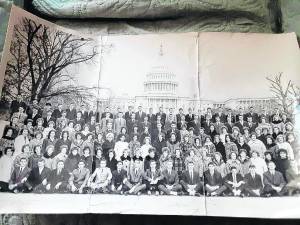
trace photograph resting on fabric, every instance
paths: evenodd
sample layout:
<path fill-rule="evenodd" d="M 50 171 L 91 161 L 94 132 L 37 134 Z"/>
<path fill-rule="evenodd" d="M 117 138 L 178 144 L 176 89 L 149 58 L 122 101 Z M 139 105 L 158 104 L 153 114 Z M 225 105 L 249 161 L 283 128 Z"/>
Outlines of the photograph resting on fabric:
<path fill-rule="evenodd" d="M 294 34 L 271 35 L 267 34 L 215 33 L 187 33 L 109 36 L 89 37 L 53 24 L 13 6 L 0 69 L 1 76 L 0 153 L 0 191 L 22 197 L 22 193 L 43 194 L 75 194 L 70 199 L 79 194 L 92 194 L 96 196 L 110 196 L 113 202 L 138 196 L 146 200 L 152 197 L 157 201 L 167 198 L 179 204 L 182 200 L 195 205 L 195 214 L 209 212 L 210 202 L 220 201 L 210 206 L 221 205 L 223 197 L 235 197 L 245 202 L 253 197 L 267 197 L 296 196 L 300 195 L 300 147 L 299 142 L 300 118 L 300 76 L 299 51 Z"/>

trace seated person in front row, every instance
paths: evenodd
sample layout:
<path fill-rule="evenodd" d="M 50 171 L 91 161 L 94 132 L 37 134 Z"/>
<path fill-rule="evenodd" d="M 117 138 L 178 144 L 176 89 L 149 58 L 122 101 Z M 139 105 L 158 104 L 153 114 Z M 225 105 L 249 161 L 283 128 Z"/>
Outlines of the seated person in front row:
<path fill-rule="evenodd" d="M 56 169 L 51 171 L 48 184 L 46 185 L 46 189 L 48 192 L 57 193 L 64 193 L 68 192 L 68 184 L 69 178 L 70 176 L 68 172 L 64 167 L 64 161 L 61 160 L 57 162 Z"/>
<path fill-rule="evenodd" d="M 146 185 L 142 183 L 143 179 L 144 173 L 142 169 L 142 161 L 138 158 L 137 157 L 134 161 L 134 164 L 130 170 L 128 177 L 125 182 L 125 184 L 129 189 L 128 193 L 131 194 L 136 194 L 140 195 L 142 191 L 146 189 Z"/>
<path fill-rule="evenodd" d="M 31 171 L 28 179 L 33 188 L 33 192 L 38 193 L 45 193 L 46 191 L 46 186 L 48 183 L 51 171 L 50 169 L 45 166 L 45 160 L 44 158 L 40 158 L 37 163 L 37 167 L 34 167 Z"/>
<path fill-rule="evenodd" d="M 203 194 L 203 184 L 200 177 L 199 172 L 194 170 L 194 163 L 193 161 L 189 161 L 187 167 L 188 167 L 187 170 L 183 171 L 182 176 L 181 184 L 185 192 L 192 196 L 196 195 Z"/>
<path fill-rule="evenodd" d="M 208 196 L 220 196 L 226 189 L 226 188 L 223 184 L 223 179 L 220 173 L 216 170 L 215 171 L 215 166 L 213 162 L 209 162 L 211 163 L 208 163 L 208 170 L 204 172 L 204 179 L 205 189 Z"/>
<path fill-rule="evenodd" d="M 22 157 L 19 162 L 20 166 L 16 167 L 15 168 L 12 173 L 11 176 L 9 183 L 9 190 L 10 190 L 15 193 L 24 192 L 28 192 L 32 190 L 32 186 L 29 184 L 28 179 L 28 178 L 30 174 L 30 170 L 28 166 L 28 159 L 24 157 Z"/>
<path fill-rule="evenodd" d="M 78 168 L 74 169 L 70 175 L 69 182 L 69 188 L 72 193 L 79 193 L 79 194 L 83 193 L 87 193 L 88 189 L 87 185 L 90 174 L 90 170 L 87 168 L 86 167 L 85 162 L 84 160 L 80 160 L 78 164 Z"/>
<path fill-rule="evenodd" d="M 125 182 L 127 178 L 127 172 L 124 168 L 123 163 L 123 161 L 118 161 L 117 165 L 117 169 L 112 172 L 111 189 L 112 193 L 121 194 L 122 194 L 127 190 L 128 190 L 127 186 L 125 186 Z"/>
<path fill-rule="evenodd" d="M 271 160 L 268 164 L 268 171 L 263 174 L 264 187 L 263 192 L 263 196 L 269 197 L 270 196 L 282 196 L 286 194 L 287 194 L 286 183 L 283 176 L 280 172 L 275 170 L 276 166 L 274 162 L 272 161 Z"/>
<path fill-rule="evenodd" d="M 100 162 L 100 166 L 97 168 L 96 169 L 89 179 L 88 184 L 88 185 L 92 190 L 93 192 L 98 193 L 108 193 L 109 191 L 109 185 L 112 178 L 112 174 L 110 168 L 109 169 L 106 165 L 106 159 L 104 158 L 102 158 Z"/>
<path fill-rule="evenodd" d="M 151 195 L 154 191 L 155 195 L 159 195 L 158 186 L 163 178 L 159 169 L 157 169 L 157 163 L 155 160 L 151 160 L 150 163 L 150 168 L 146 170 L 146 171 L 144 174 L 144 181 L 148 195 Z"/>
<path fill-rule="evenodd" d="M 182 189 L 182 187 L 179 183 L 179 178 L 177 173 L 173 168 L 173 160 L 170 158 L 167 163 L 166 165 L 166 169 L 162 171 L 162 174 L 163 178 L 160 183 L 161 183 L 158 187 L 158 188 L 161 192 L 161 193 L 169 195 L 178 195 L 178 193 L 180 193 Z"/>
<path fill-rule="evenodd" d="M 262 178 L 259 174 L 256 173 L 256 170 L 255 165 L 251 164 L 249 167 L 249 173 L 246 174 L 244 178 L 245 183 L 244 190 L 246 196 L 257 197 L 258 197 L 261 195 L 263 187 Z"/>
<path fill-rule="evenodd" d="M 231 166 L 230 171 L 231 169 L 231 173 L 227 174 L 224 180 L 225 180 L 224 185 L 225 185 L 227 189 L 224 193 L 225 193 L 230 196 L 240 196 L 243 194 L 244 184 L 245 183 L 241 174 L 237 172 L 237 168 L 235 166 Z"/>

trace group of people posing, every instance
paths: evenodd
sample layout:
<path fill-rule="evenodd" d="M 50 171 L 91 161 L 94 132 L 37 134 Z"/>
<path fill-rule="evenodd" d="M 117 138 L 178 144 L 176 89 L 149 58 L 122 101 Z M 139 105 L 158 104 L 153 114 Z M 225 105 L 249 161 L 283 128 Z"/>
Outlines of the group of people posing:
<path fill-rule="evenodd" d="M 298 136 L 293 125 L 293 118 L 277 109 L 272 112 L 262 112 L 258 114 L 252 106 L 246 112 L 241 108 L 235 112 L 230 109 L 219 108 L 215 109 L 207 108 L 206 113 L 195 113 L 191 107 L 186 113 L 181 107 L 177 113 L 171 108 L 164 112 L 162 106 L 155 114 L 151 108 L 147 114 L 140 105 L 136 111 L 130 106 L 125 113 L 119 109 L 113 114 L 108 107 L 101 114 L 95 110 L 89 111 L 82 104 L 78 109 L 71 103 L 67 108 L 62 102 L 53 107 L 49 102 L 41 109 L 36 101 L 27 105 L 19 97 L 10 106 L 10 123 L 5 127 L 0 143 L 0 191 L 19 193 L 20 192 L 49 193 L 103 193 L 164 195 L 221 196 L 280 196 L 297 194 L 300 188 L 289 184 L 298 178 L 299 145 L 297 141 Z"/>

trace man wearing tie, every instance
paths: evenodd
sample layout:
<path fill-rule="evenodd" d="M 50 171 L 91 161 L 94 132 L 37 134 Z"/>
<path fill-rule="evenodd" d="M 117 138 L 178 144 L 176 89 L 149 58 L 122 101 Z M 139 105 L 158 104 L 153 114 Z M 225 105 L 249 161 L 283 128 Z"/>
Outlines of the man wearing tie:
<path fill-rule="evenodd" d="M 190 108 L 188 109 L 188 113 L 185 117 L 185 120 L 187 124 L 187 129 L 189 129 L 189 128 L 194 126 L 194 114 L 191 112 L 193 111 L 192 108 Z"/>
<path fill-rule="evenodd" d="M 12 192 L 16 193 L 23 192 L 28 192 L 32 190 L 32 187 L 28 181 L 28 178 L 30 174 L 30 170 L 28 166 L 28 162 L 27 158 L 23 157 L 20 160 L 20 166 L 15 168 L 12 173 L 9 183 L 9 188 Z"/>
<path fill-rule="evenodd" d="M 136 112 L 136 119 L 139 126 L 144 120 L 144 116 L 145 118 L 147 116 L 145 112 L 142 111 L 142 106 L 139 106 L 138 108 L 138 112 Z"/>
<path fill-rule="evenodd" d="M 68 192 L 67 185 L 68 187 L 68 181 L 70 176 L 68 172 L 64 167 L 64 162 L 63 160 L 60 160 L 57 162 L 57 166 L 55 170 L 52 170 L 50 175 L 48 184 L 46 185 L 46 189 L 48 192 L 57 193 L 64 193 Z"/>
<path fill-rule="evenodd" d="M 126 121 L 123 117 L 123 112 L 118 112 L 118 116 L 115 120 L 114 125 L 114 130 L 116 134 L 120 134 L 121 129 L 122 127 L 126 127 Z"/>
<path fill-rule="evenodd" d="M 249 173 L 245 175 L 244 179 L 245 183 L 245 188 L 244 188 L 246 196 L 259 197 L 261 194 L 263 188 L 262 177 L 258 174 L 256 173 L 255 169 L 255 165 L 251 164 L 249 167 Z"/>
<path fill-rule="evenodd" d="M 208 170 L 204 172 L 204 179 L 205 189 L 208 196 L 220 196 L 226 189 L 226 188 L 223 184 L 223 179 L 220 173 L 216 170 L 215 171 L 215 166 L 213 162 L 209 162 L 211 163 L 208 163 Z"/>
<path fill-rule="evenodd" d="M 88 186 L 91 188 L 93 192 L 98 193 L 108 193 L 109 190 L 108 187 L 112 178 L 112 174 L 110 168 L 109 169 L 106 165 L 106 159 L 104 158 L 102 158 L 100 162 L 100 166 L 97 168 L 96 169 L 89 179 L 88 182 Z"/>
<path fill-rule="evenodd" d="M 267 197 L 274 196 L 282 196 L 286 194 L 287 193 L 286 184 L 286 183 L 281 172 L 275 170 L 276 166 L 274 162 L 272 161 L 271 160 L 268 164 L 268 171 L 263 174 L 264 187 L 263 191 L 263 195 Z"/>
<path fill-rule="evenodd" d="M 123 170 L 123 163 L 122 161 L 118 161 L 117 165 L 117 169 L 112 172 L 111 189 L 112 192 L 118 194 L 122 194 L 127 190 L 125 184 L 124 185 L 126 178 L 127 180 L 127 172 L 124 168 Z"/>
<path fill-rule="evenodd" d="M 154 191 L 155 195 L 159 195 L 158 188 L 158 186 L 163 178 L 163 177 L 160 170 L 157 168 L 157 164 L 155 160 L 151 160 L 150 163 L 150 168 L 146 170 L 146 171 L 144 174 L 144 183 L 146 184 L 146 188 L 148 195 L 151 195 Z"/>
<path fill-rule="evenodd" d="M 89 169 L 85 167 L 85 162 L 84 160 L 80 160 L 78 164 L 78 168 L 74 170 L 73 171 L 70 176 L 69 181 L 69 189 L 70 189 L 72 193 L 79 193 L 79 194 L 88 192 L 87 191 L 87 183 L 90 175 L 90 171 Z"/>
<path fill-rule="evenodd" d="M 31 171 L 28 179 L 30 183 L 33 187 L 33 192 L 38 193 L 44 193 L 46 190 L 46 186 L 48 182 L 51 171 L 49 168 L 45 167 L 45 160 L 44 158 L 40 158 L 37 164 L 38 166 L 33 168 L 32 171 Z"/>
<path fill-rule="evenodd" d="M 245 183 L 241 174 L 237 172 L 237 168 L 235 166 L 231 166 L 231 173 L 227 174 L 225 178 L 225 183 L 224 183 L 227 188 L 226 192 L 227 192 L 229 196 L 239 196 L 242 194 L 244 187 L 244 183 Z"/>
<path fill-rule="evenodd" d="M 128 179 L 126 179 L 124 183 L 129 189 L 128 194 L 135 194 L 140 195 L 142 191 L 146 189 L 146 184 L 142 184 L 144 173 L 142 169 L 142 163 L 140 159 L 138 158 L 137 157 L 134 161 L 134 165 L 132 167 L 129 172 Z"/>
<path fill-rule="evenodd" d="M 180 182 L 182 186 L 184 191 L 189 195 L 193 196 L 203 194 L 203 183 L 199 174 L 199 172 L 194 170 L 194 163 L 193 161 L 189 161 L 187 166 L 188 168 L 187 170 L 182 173 L 182 178 L 181 182 Z"/>
<path fill-rule="evenodd" d="M 178 195 L 182 189 L 182 187 L 179 183 L 179 178 L 177 172 L 173 170 L 173 163 L 172 159 L 169 159 L 167 163 L 166 169 L 163 172 L 162 170 L 162 175 L 163 177 L 161 181 L 161 183 L 158 187 L 158 188 L 161 192 L 161 194 L 172 195 Z"/>

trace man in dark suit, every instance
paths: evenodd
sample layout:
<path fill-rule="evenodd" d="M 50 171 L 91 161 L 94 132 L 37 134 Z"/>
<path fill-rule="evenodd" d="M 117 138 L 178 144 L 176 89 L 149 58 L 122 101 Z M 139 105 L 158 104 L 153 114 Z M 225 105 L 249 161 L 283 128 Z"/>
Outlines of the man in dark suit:
<path fill-rule="evenodd" d="M 152 125 L 155 121 L 156 119 L 156 116 L 153 112 L 153 108 L 149 108 L 149 114 L 147 114 L 148 120 Z"/>
<path fill-rule="evenodd" d="M 125 118 L 126 122 L 132 118 L 132 116 L 131 116 L 133 112 L 134 114 L 133 110 L 133 107 L 132 106 L 128 106 L 128 110 L 129 111 L 125 112 Z"/>
<path fill-rule="evenodd" d="M 28 178 L 30 174 L 30 169 L 28 166 L 28 161 L 26 157 L 20 159 L 20 166 L 15 168 L 12 173 L 11 176 L 9 183 L 9 188 L 12 192 L 16 193 L 23 192 L 28 192 L 32 190 L 32 187 L 28 181 Z"/>
<path fill-rule="evenodd" d="M 176 114 L 176 120 L 178 124 L 181 120 L 182 116 L 185 116 L 183 112 L 183 109 L 181 108 L 179 108 L 179 112 L 180 113 Z"/>
<path fill-rule="evenodd" d="M 215 124 L 214 122 L 215 129 L 217 133 L 217 134 L 221 134 L 221 129 L 224 125 L 223 121 L 222 123 L 221 120 L 221 119 L 219 115 L 217 115 L 219 114 L 215 115 Z"/>
<path fill-rule="evenodd" d="M 22 99 L 22 96 L 21 95 L 17 95 L 17 99 L 12 101 L 11 103 L 10 110 L 11 115 L 19 110 L 19 107 L 23 107 L 26 110 L 27 107 L 25 103 Z"/>
<path fill-rule="evenodd" d="M 49 168 L 45 167 L 45 160 L 44 158 L 40 158 L 38 161 L 38 166 L 33 168 L 31 171 L 28 179 L 33 188 L 33 192 L 38 193 L 44 193 L 46 190 L 46 186 L 48 182 L 50 174 L 50 172 L 51 172 Z"/>
<path fill-rule="evenodd" d="M 226 117 L 224 113 L 223 114 L 223 110 L 222 107 L 219 107 L 217 112 L 214 114 L 213 118 L 213 122 L 216 123 L 216 117 L 218 116 L 220 120 L 221 123 L 225 123 L 226 121 Z"/>
<path fill-rule="evenodd" d="M 187 129 L 190 129 L 188 128 L 193 127 L 194 118 L 194 114 L 191 112 L 193 112 L 192 108 L 189 108 L 188 110 L 188 114 L 186 114 L 185 119 L 185 120 L 187 124 Z"/>
<path fill-rule="evenodd" d="M 44 122 L 43 123 L 43 127 L 46 127 L 44 128 L 48 127 L 50 121 L 53 121 L 55 123 L 56 122 L 54 117 L 52 116 L 52 112 L 50 109 L 48 112 L 47 110 L 46 117 L 43 118 Z"/>
<path fill-rule="evenodd" d="M 224 180 L 224 183 L 227 189 L 226 192 L 227 195 L 232 196 L 241 196 L 242 193 L 244 188 L 244 183 L 245 183 L 241 174 L 237 172 L 237 168 L 235 166 L 231 166 L 230 171 L 231 169 L 231 173 L 227 174 Z"/>
<path fill-rule="evenodd" d="M 140 106 L 139 105 L 138 110 L 135 114 L 135 118 L 137 121 L 139 126 L 142 122 L 143 122 L 145 117 L 147 116 L 145 112 L 142 111 L 142 106 Z"/>
<path fill-rule="evenodd" d="M 246 174 L 244 178 L 245 185 L 244 191 L 246 196 L 259 197 L 261 194 L 263 188 L 262 177 L 254 171 L 256 170 L 255 165 L 251 164 L 249 167 L 249 173 Z"/>
<path fill-rule="evenodd" d="M 111 189 L 111 190 L 113 193 L 122 194 L 124 193 L 124 191 L 128 190 L 124 183 L 127 178 L 127 171 L 123 169 L 123 163 L 122 161 L 118 161 L 117 165 L 117 169 L 112 172 Z"/>
<path fill-rule="evenodd" d="M 82 129 L 85 123 L 84 117 L 83 119 L 82 116 L 82 112 L 80 111 L 79 110 L 76 114 L 76 118 L 74 120 L 74 125 L 79 124 L 80 124 L 81 128 Z"/>
<path fill-rule="evenodd" d="M 27 117 L 25 122 L 27 122 L 28 119 L 32 119 L 33 122 L 32 123 L 33 126 L 36 126 L 37 124 L 37 119 L 42 117 L 40 111 L 39 113 L 39 109 L 37 107 L 33 107 L 31 111 L 30 110 L 30 114 L 28 114 L 28 117 Z"/>
<path fill-rule="evenodd" d="M 248 125 L 247 122 L 244 121 L 244 117 L 243 115 L 239 115 L 238 118 L 237 122 L 233 125 L 237 127 L 238 127 L 241 133 L 244 134 L 243 128 L 247 126 Z"/>
<path fill-rule="evenodd" d="M 254 111 L 254 107 L 252 106 L 249 107 L 249 112 L 245 114 L 247 115 L 245 115 L 248 119 L 248 117 L 252 117 L 253 118 L 253 122 L 256 123 L 260 122 L 259 121 L 259 117 L 257 113 L 255 112 Z"/>
<path fill-rule="evenodd" d="M 182 179 L 180 182 L 182 186 L 184 191 L 190 195 L 194 196 L 195 195 L 203 194 L 203 183 L 199 174 L 199 172 L 194 170 L 194 163 L 193 161 L 189 161 L 187 167 L 188 167 L 187 170 L 183 171 L 182 175 Z"/>
<path fill-rule="evenodd" d="M 162 124 L 161 123 L 157 123 L 159 124 L 156 124 L 156 128 L 151 131 L 151 137 L 152 143 L 157 140 L 158 140 L 159 133 L 160 134 L 162 134 L 162 132 L 165 138 L 165 132 L 162 128 Z"/>
<path fill-rule="evenodd" d="M 69 107 L 66 111 L 67 111 L 67 115 L 66 117 L 70 120 L 74 120 L 76 117 L 77 112 L 75 108 L 75 106 L 72 102 Z"/>
<path fill-rule="evenodd" d="M 275 170 L 276 166 L 274 162 L 272 161 L 271 160 L 268 164 L 268 171 L 263 174 L 264 187 L 263 191 L 263 195 L 268 197 L 271 196 L 282 196 L 286 194 L 287 193 L 286 184 L 286 183 L 283 176 L 281 172 Z"/>
<path fill-rule="evenodd" d="M 242 121 L 246 121 L 246 117 L 244 113 L 244 111 L 242 107 L 240 107 L 237 114 L 236 115 L 236 121 L 237 123 L 240 119 L 240 116 L 242 116 Z"/>
<path fill-rule="evenodd" d="M 128 193 L 131 194 L 135 194 L 140 195 L 142 191 L 146 189 L 146 185 L 142 183 L 144 174 L 144 172 L 142 168 L 142 161 L 138 158 L 137 157 L 134 161 L 134 165 L 131 167 L 128 175 L 128 179 L 125 180 L 125 184 L 129 190 Z"/>
<path fill-rule="evenodd" d="M 88 121 L 88 115 L 89 113 L 85 105 L 83 104 L 82 103 L 80 110 L 79 111 L 81 112 L 82 116 L 81 116 L 85 123 L 89 122 Z"/>
<path fill-rule="evenodd" d="M 51 171 L 48 184 L 46 185 L 46 189 L 48 192 L 57 193 L 64 193 L 68 192 L 68 188 L 67 190 L 70 175 L 66 169 L 64 167 L 64 161 L 61 160 L 57 162 L 57 167 L 56 169 Z"/>
<path fill-rule="evenodd" d="M 133 127 L 137 126 L 138 128 L 138 123 L 136 119 L 135 118 L 135 113 L 131 113 L 131 118 L 126 121 L 127 131 L 129 134 L 132 134 L 133 130 Z"/>
<path fill-rule="evenodd" d="M 74 169 L 70 175 L 69 182 L 69 189 L 70 189 L 72 193 L 79 193 L 79 194 L 83 193 L 87 193 L 88 189 L 87 185 L 89 177 L 90 177 L 90 170 L 87 168 L 86 163 L 84 160 L 80 160 L 78 164 L 78 168 Z"/>
<path fill-rule="evenodd" d="M 167 163 L 166 170 L 162 171 L 163 180 L 162 178 L 161 183 L 158 187 L 162 194 L 173 195 L 178 195 L 178 193 L 182 190 L 182 186 L 179 183 L 179 178 L 177 172 L 173 170 L 173 160 L 171 159 L 169 159 Z"/>
<path fill-rule="evenodd" d="M 166 113 L 163 112 L 163 107 L 161 107 L 163 106 L 159 107 L 159 111 L 156 115 L 156 119 L 158 115 L 159 116 L 160 116 L 162 124 L 164 125 L 166 121 Z"/>
<path fill-rule="evenodd" d="M 234 115 L 233 114 L 231 109 L 228 109 L 227 112 L 226 118 L 224 123 L 229 121 L 230 119 L 231 123 L 235 123 L 236 121 L 236 119 Z"/>
<path fill-rule="evenodd" d="M 52 115 L 55 119 L 55 120 L 61 117 L 62 115 L 63 107 L 62 103 L 59 103 L 56 109 L 55 108 Z"/>
<path fill-rule="evenodd" d="M 253 117 L 250 115 L 248 115 L 247 118 L 247 123 L 244 125 L 249 128 L 249 132 L 251 133 L 255 132 L 255 130 L 257 127 L 257 123 L 253 121 Z"/>
<path fill-rule="evenodd" d="M 224 186 L 223 178 L 219 172 L 215 170 L 215 166 L 213 162 L 209 162 L 211 163 L 208 163 L 208 170 L 204 172 L 204 179 L 205 189 L 208 196 L 219 196 L 226 190 L 226 186 Z"/>
<path fill-rule="evenodd" d="M 166 138 L 166 140 L 169 140 L 171 136 L 172 133 L 175 133 L 176 135 L 176 141 L 179 142 L 181 141 L 181 137 L 180 132 L 176 127 L 176 122 L 172 122 L 171 125 L 171 129 L 167 131 Z"/>

